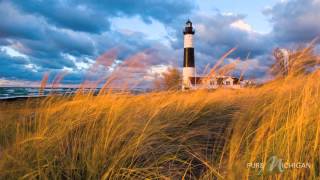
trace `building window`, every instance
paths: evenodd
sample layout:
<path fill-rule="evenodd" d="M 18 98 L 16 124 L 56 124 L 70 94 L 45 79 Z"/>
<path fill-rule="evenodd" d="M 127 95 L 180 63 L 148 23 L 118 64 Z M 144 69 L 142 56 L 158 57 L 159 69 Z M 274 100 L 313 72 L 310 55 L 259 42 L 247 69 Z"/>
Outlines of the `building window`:
<path fill-rule="evenodd" d="M 230 81 L 226 81 L 226 85 L 230 85 L 231 84 Z"/>

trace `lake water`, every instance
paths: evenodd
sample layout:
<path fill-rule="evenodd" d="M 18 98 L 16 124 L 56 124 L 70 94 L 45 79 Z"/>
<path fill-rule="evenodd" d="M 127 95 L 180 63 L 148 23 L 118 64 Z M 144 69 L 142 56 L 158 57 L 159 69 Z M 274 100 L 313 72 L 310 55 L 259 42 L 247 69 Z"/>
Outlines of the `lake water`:
<path fill-rule="evenodd" d="M 62 94 L 68 94 L 73 93 L 78 89 L 74 88 L 54 88 L 56 89 L 48 88 L 44 89 L 43 93 L 41 95 L 39 92 L 39 88 L 33 88 L 25 87 L 27 88 L 21 87 L 0 87 L 0 99 L 4 99 L 22 97 L 36 97 L 51 94 L 49 93 Z"/>
<path fill-rule="evenodd" d="M 34 97 L 45 96 L 51 93 L 58 94 L 58 95 L 71 94 L 75 93 L 77 90 L 77 88 L 57 88 L 51 89 L 53 88 L 48 88 L 44 89 L 43 93 L 41 94 L 40 95 L 39 88 L 21 87 L 0 87 L 0 99 L 6 99 L 22 97 Z M 151 91 L 150 89 L 135 89 L 129 91 L 134 94 L 138 94 Z M 112 90 L 115 92 L 123 92 L 120 90 Z M 94 94 L 99 93 L 97 92 L 101 89 L 97 89 Z M 89 90 L 88 88 L 87 92 Z"/>

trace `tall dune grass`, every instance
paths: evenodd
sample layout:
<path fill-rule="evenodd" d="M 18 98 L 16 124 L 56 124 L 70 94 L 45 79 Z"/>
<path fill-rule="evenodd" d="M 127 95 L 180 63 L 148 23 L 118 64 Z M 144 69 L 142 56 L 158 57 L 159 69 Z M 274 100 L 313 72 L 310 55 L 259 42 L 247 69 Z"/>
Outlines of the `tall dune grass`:
<path fill-rule="evenodd" d="M 74 96 L 66 97 L 52 96 L 38 100 L 28 100 L 20 109 L 16 108 L 17 103 L 1 103 L 0 120 L 0 179 L 159 179 L 256 179 L 260 178 L 271 179 L 314 179 L 319 178 L 320 152 L 319 146 L 320 140 L 320 71 L 315 71 L 309 74 L 294 74 L 277 79 L 260 87 L 238 90 L 222 89 L 214 91 L 170 92 L 151 93 L 138 95 L 107 93 L 102 93 L 97 96 L 79 93 Z M 286 169 L 282 172 L 276 171 L 268 171 L 267 166 L 263 169 L 248 167 L 248 163 L 257 162 L 268 164 L 269 159 L 274 156 L 284 161 L 282 162 L 307 162 L 311 164 L 311 168 L 294 168 Z"/>

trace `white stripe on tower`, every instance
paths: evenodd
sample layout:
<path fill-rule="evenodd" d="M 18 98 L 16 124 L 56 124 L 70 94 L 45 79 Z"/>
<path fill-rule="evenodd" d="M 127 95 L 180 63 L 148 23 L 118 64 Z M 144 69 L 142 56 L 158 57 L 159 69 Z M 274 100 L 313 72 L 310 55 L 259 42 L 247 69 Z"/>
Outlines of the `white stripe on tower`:
<path fill-rule="evenodd" d="M 184 48 L 193 48 L 193 35 L 191 34 L 185 34 L 184 37 Z"/>

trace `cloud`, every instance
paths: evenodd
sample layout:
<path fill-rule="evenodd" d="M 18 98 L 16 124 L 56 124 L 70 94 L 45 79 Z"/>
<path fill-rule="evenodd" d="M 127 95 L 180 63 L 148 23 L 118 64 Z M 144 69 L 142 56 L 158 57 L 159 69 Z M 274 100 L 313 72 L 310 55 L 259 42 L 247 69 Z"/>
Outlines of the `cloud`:
<path fill-rule="evenodd" d="M 110 29 L 110 18 L 113 17 L 132 16 L 136 15 L 141 17 L 146 23 L 151 23 L 152 18 L 164 23 L 170 23 L 174 18 L 191 12 L 196 7 L 192 0 L 179 1 L 165 0 L 164 1 L 156 0 L 152 1 L 148 0 L 141 0 L 133 3 L 131 0 L 110 0 L 106 1 L 94 0 L 89 1 L 85 0 L 73 0 L 67 1 L 45 0 L 47 1 L 32 0 L 26 1 L 14 0 L 14 5 L 23 11 L 32 14 L 42 17 L 52 24 L 58 27 L 65 28 L 77 31 L 81 31 L 93 33 L 101 33 Z"/>
<path fill-rule="evenodd" d="M 2 82 L 12 81 L 13 82 L 18 80 L 22 82 L 27 81 L 39 82 L 43 77 L 45 73 L 50 73 L 50 77 L 49 82 L 52 82 L 53 78 L 58 74 L 62 73 L 60 66 L 65 63 L 57 61 L 53 61 L 41 62 L 46 64 L 46 68 L 34 64 L 42 64 L 36 61 L 43 61 L 39 59 L 32 59 L 20 57 L 12 57 L 2 51 L 0 53 L 0 67 L 6 67 L 4 68 L 0 68 L 0 79 L 7 80 Z M 68 72 L 62 81 L 62 83 L 71 84 L 80 84 L 83 80 L 83 75 L 86 73 L 82 71 L 76 71 L 72 72 Z M 2 87 L 6 85 L 1 84 Z M 27 86 L 31 84 L 24 84 Z"/>
<path fill-rule="evenodd" d="M 41 75 L 40 74 L 33 71 L 32 70 L 32 69 L 27 68 L 30 63 L 29 60 L 26 59 L 21 57 L 13 57 L 6 54 L 1 51 L 0 56 L 0 68 L 1 66 L 0 71 L 1 78 L 12 79 L 32 80 L 36 80 L 40 78 Z"/>
<path fill-rule="evenodd" d="M 76 4 L 72 1 L 63 1 L 49 0 L 43 1 L 35 0 L 21 1 L 17 0 L 12 1 L 14 6 L 21 10 L 25 13 L 39 17 L 44 19 L 48 23 L 60 28 L 71 29 L 71 30 L 87 32 L 94 33 L 99 33 L 105 31 L 109 29 L 110 25 L 109 21 L 105 17 L 105 13 L 92 9 L 85 4 Z"/>
<path fill-rule="evenodd" d="M 121 50 L 119 54 L 119 60 L 124 60 L 137 53 L 149 49 L 153 49 L 150 56 L 152 58 L 152 64 L 165 64 L 172 60 L 172 53 L 169 48 L 164 46 L 160 43 L 146 38 L 144 33 L 136 32 L 125 33 L 117 30 L 110 30 L 110 23 L 113 17 L 127 17 L 136 16 L 141 18 L 145 24 L 155 20 L 161 23 L 169 23 L 173 21 L 173 16 L 177 18 L 182 16 L 190 12 L 195 8 L 192 1 L 179 2 L 177 1 L 139 1 L 139 3 L 133 3 L 130 1 L 107 1 L 103 2 L 99 1 L 41 1 L 36 0 L 24 1 L 14 1 L 5 0 L 0 2 L 0 47 L 6 46 L 19 53 L 27 59 L 27 63 L 22 65 L 15 64 L 17 57 L 11 57 L 2 52 L 0 59 L 4 68 L 0 74 L 1 78 L 30 80 L 41 79 L 44 72 L 53 72 L 53 74 L 66 69 L 72 71 L 65 77 L 67 81 L 77 80 L 77 82 L 85 76 L 85 71 L 99 55 L 112 48 L 119 47 Z"/>
<path fill-rule="evenodd" d="M 264 35 L 253 31 L 249 31 L 245 29 L 239 27 L 239 22 L 245 22 L 245 16 L 236 14 L 232 15 L 215 14 L 215 15 L 207 17 L 205 16 L 200 16 L 195 19 L 199 24 L 200 28 L 198 32 L 200 51 L 207 54 L 211 54 L 216 57 L 218 57 L 222 55 L 230 49 L 237 46 L 237 50 L 231 56 L 235 58 L 239 57 L 243 59 L 246 58 L 249 53 L 253 57 L 261 55 L 266 53 L 268 47 L 272 42 L 267 39 Z M 234 26 L 238 23 L 238 26 Z"/>
<path fill-rule="evenodd" d="M 238 20 L 231 24 L 231 27 L 237 28 L 241 30 L 249 32 L 253 32 L 253 30 L 250 24 L 247 23 L 243 20 Z"/>
<path fill-rule="evenodd" d="M 80 83 L 86 76 L 86 72 L 99 56 L 110 50 L 115 48 L 119 49 L 116 57 L 119 64 L 139 54 L 142 61 L 148 61 L 150 68 L 157 66 L 182 66 L 183 52 L 183 38 L 182 29 L 186 19 L 190 17 L 194 24 L 196 31 L 195 37 L 196 61 L 199 73 L 208 63 L 213 64 L 225 53 L 232 48 L 237 47 L 236 51 L 230 55 L 231 59 L 241 58 L 243 61 L 249 55 L 249 60 L 253 68 L 249 69 L 247 74 L 251 76 L 265 76 L 265 71 L 272 62 L 271 52 L 274 47 L 303 42 L 308 42 L 320 34 L 320 23 L 315 23 L 320 17 L 318 10 L 320 6 L 319 0 L 294 0 L 281 2 L 264 12 L 269 17 L 273 30 L 268 34 L 257 33 L 246 20 L 246 15 L 233 13 L 213 12 L 204 14 L 197 11 L 197 4 L 190 0 L 181 1 L 165 0 L 140 0 L 134 3 L 130 0 L 76 0 L 30 0 L 26 1 L 12 0 L 2 0 L 0 4 L 0 48 L 7 47 L 19 53 L 22 57 L 13 57 L 0 50 L 0 63 L 1 67 L 0 78 L 22 80 L 40 80 L 45 72 L 51 72 L 51 76 L 65 70 L 71 71 L 65 76 L 64 83 Z M 139 28 L 146 26 L 150 27 L 156 23 L 162 30 L 156 29 L 154 33 L 160 32 L 165 33 L 155 38 L 149 38 L 152 33 L 148 34 Z M 137 19 L 138 24 L 130 24 L 123 29 L 113 27 L 116 19 L 124 22 Z M 100 77 L 111 73 L 107 69 L 102 69 L 98 71 Z"/>
<path fill-rule="evenodd" d="M 93 9 L 103 11 L 107 13 L 112 16 L 132 16 L 137 15 L 141 17 L 146 23 L 150 23 L 154 19 L 164 23 L 168 24 L 178 17 L 190 14 L 196 8 L 196 4 L 191 0 L 178 1 L 170 0 L 152 0 L 154 1 L 146 0 L 141 0 L 134 2 L 130 0 L 107 0 L 109 1 L 91 0 L 92 1 L 81 0 L 80 2 L 87 5 L 88 7 L 92 7 Z M 78 3 L 80 1 L 74 1 Z"/>
<path fill-rule="evenodd" d="M 58 29 L 44 21 L 43 19 L 29 14 L 25 14 L 20 12 L 12 6 L 12 4 L 3 1 L 0 5 L 0 21 L 1 19 L 0 27 L 0 38 L 4 39 L 7 44 L 11 41 L 11 44 L 19 43 L 25 49 L 17 49 L 17 50 L 32 56 L 39 57 L 43 57 L 47 52 L 49 57 L 50 56 L 56 57 L 59 53 L 67 51 L 74 54 L 93 54 L 93 43 L 90 38 L 90 37 L 83 33 L 60 29 Z"/>
<path fill-rule="evenodd" d="M 320 12 L 319 14 L 320 4 L 320 0 L 293 0 L 281 2 L 277 4 L 271 8 L 264 11 L 264 13 L 270 17 L 270 21 L 273 25 L 273 29 L 272 34 L 274 41 L 280 44 L 297 43 L 303 43 L 312 41 L 316 37 L 320 36 L 320 24 L 316 22 L 318 22 L 320 18 Z"/>
<path fill-rule="evenodd" d="M 12 7 L 11 3 L 3 2 L 4 1 L 0 2 L 0 38 L 20 38 L 33 39 L 37 39 L 42 36 L 43 32 L 43 28 L 41 28 L 45 25 L 44 22 L 37 18 L 33 16 L 26 14 L 22 14 L 18 11 Z"/>
<path fill-rule="evenodd" d="M 265 55 L 270 53 L 274 45 L 271 39 L 269 39 L 268 35 L 262 34 L 255 32 L 245 20 L 245 15 L 237 14 L 226 14 L 218 11 L 211 14 L 197 14 L 191 19 L 194 23 L 195 33 L 195 44 L 197 72 L 201 74 L 208 64 L 212 66 L 227 52 L 231 49 L 236 47 L 237 48 L 228 58 L 236 59 L 239 58 L 244 61 L 249 57 L 251 59 L 255 59 L 261 67 L 265 67 L 265 65 L 270 64 L 270 60 Z M 183 36 L 181 28 L 176 33 L 177 39 L 171 43 L 174 49 L 180 49 L 183 42 Z M 251 69 L 246 73 L 251 76 L 254 74 L 260 76 L 264 74 L 259 71 Z"/>

